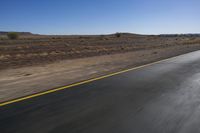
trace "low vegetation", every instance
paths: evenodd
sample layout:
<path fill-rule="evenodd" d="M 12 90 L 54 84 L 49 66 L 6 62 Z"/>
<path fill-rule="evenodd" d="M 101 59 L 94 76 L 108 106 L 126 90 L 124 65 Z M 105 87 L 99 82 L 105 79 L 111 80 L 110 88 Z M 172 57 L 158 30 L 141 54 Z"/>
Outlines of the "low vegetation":
<path fill-rule="evenodd" d="M 122 37 L 121 36 L 121 33 L 117 33 L 114 35 L 118 38 Z"/>
<path fill-rule="evenodd" d="M 113 54 L 122 53 L 133 51 L 157 49 L 164 49 L 170 47 L 196 47 L 196 46 L 200 47 L 200 37 L 196 36 L 161 36 L 143 35 L 123 33 L 118 33 L 107 35 L 91 35 L 93 36 L 88 35 L 54 36 L 37 35 L 21 33 L 14 34 L 14 35 L 10 33 L 9 34 L 10 39 L 7 37 L 7 33 L 1 34 L 0 35 L 0 69 L 17 66 L 21 66 L 41 64 L 53 62 L 68 59 L 80 58 L 87 57 Z M 155 56 L 159 54 L 159 50 L 151 54 Z M 11 39 L 17 39 L 17 40 L 11 41 Z M 18 34 L 19 34 L 20 38 L 18 40 Z"/>
<path fill-rule="evenodd" d="M 8 34 L 7 32 L 7 37 L 12 40 L 15 40 L 19 38 L 19 34 L 15 32 L 9 32 Z"/>

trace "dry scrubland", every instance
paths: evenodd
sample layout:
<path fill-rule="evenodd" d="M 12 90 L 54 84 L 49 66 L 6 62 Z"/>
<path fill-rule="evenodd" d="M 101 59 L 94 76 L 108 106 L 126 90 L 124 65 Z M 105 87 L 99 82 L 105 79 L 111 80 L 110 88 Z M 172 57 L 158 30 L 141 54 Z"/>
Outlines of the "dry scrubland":
<path fill-rule="evenodd" d="M 2 36 L 0 40 L 0 102 L 36 93 L 50 89 L 99 76 L 109 73 L 132 67 L 152 62 L 171 57 L 200 49 L 200 37 L 178 36 L 146 36 L 130 34 L 121 34 L 120 37 L 115 35 L 87 36 L 55 36 L 23 35 L 17 40 L 9 40 Z"/>
<path fill-rule="evenodd" d="M 191 45 L 200 44 L 200 37 L 186 37 L 182 36 L 178 37 L 168 37 L 150 36 L 146 36 L 130 34 L 120 34 L 120 38 L 115 35 L 88 36 L 53 36 L 25 35 L 21 36 L 18 40 L 9 40 L 4 37 L 1 37 L 0 42 L 0 69 L 10 68 L 17 67 L 25 66 L 29 66 L 48 63 L 66 59 L 70 59 L 88 57 L 102 55 L 106 55 L 133 51 L 156 49 L 158 48 L 161 49 L 169 47 Z"/>

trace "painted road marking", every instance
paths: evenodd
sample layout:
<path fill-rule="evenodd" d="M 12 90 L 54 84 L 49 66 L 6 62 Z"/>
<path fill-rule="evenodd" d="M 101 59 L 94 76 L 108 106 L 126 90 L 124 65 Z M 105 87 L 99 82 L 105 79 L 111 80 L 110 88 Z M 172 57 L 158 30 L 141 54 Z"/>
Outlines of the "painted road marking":
<path fill-rule="evenodd" d="M 21 98 L 19 98 L 12 100 L 0 103 L 0 107 L 14 103 L 22 101 L 36 97 L 37 97 L 51 93 L 66 89 L 76 86 L 88 83 L 102 79 L 117 75 L 131 71 L 143 68 L 149 66 L 163 62 L 177 57 L 182 55 L 179 55 L 177 56 L 165 59 L 151 63 L 144 65 L 128 69 L 117 72 L 116 72 L 106 75 L 91 79 L 83 81 L 69 85 L 61 87 L 54 89 L 49 90 L 42 92 L 41 92 L 27 96 L 25 96 Z"/>

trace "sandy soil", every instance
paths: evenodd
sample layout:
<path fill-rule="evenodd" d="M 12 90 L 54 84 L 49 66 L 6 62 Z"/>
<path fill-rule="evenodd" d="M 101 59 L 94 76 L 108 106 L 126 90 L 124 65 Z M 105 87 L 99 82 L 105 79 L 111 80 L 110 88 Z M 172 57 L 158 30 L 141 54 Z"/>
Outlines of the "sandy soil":
<path fill-rule="evenodd" d="M 146 49 L 141 50 L 122 53 L 89 57 L 78 59 L 64 60 L 51 63 L 47 64 L 42 64 L 35 66 L 29 66 L 12 69 L 4 69 L 0 70 L 0 102 L 1 102 L 36 93 L 58 87 L 70 84 L 76 82 L 99 76 L 116 71 L 152 62 L 182 54 L 200 49 L 200 44 L 194 44 L 190 45 L 185 45 L 162 48 Z"/>

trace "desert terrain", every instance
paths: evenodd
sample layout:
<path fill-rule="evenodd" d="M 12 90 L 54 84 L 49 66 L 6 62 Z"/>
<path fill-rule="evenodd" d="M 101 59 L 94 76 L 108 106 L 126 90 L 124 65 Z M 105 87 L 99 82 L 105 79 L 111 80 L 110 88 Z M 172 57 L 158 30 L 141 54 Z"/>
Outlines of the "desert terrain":
<path fill-rule="evenodd" d="M 20 97 L 62 86 L 88 79 L 129 68 L 157 61 L 190 52 L 195 51 L 200 49 L 200 39 L 199 35 L 141 35 L 125 33 L 105 35 L 95 35 L 91 36 L 89 35 L 57 36 L 37 35 L 24 33 L 20 35 L 20 38 L 16 40 L 9 40 L 4 34 L 0 34 L 0 102 L 6 101 Z"/>

